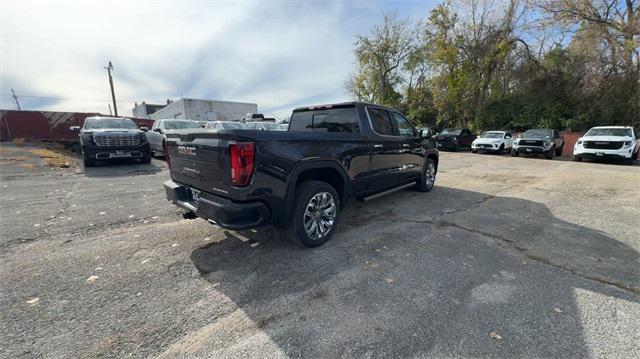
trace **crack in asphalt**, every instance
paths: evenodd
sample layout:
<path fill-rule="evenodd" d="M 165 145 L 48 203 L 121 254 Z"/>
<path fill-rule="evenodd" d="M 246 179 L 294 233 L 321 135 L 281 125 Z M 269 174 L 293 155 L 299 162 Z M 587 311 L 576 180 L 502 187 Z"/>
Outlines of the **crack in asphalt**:
<path fill-rule="evenodd" d="M 389 218 L 381 220 L 393 223 L 418 223 L 429 224 L 447 227 L 451 227 L 488 238 L 498 247 L 503 249 L 516 256 L 526 258 L 537 263 L 553 267 L 559 269 L 588 280 L 595 281 L 599 283 L 612 286 L 625 291 L 635 296 L 640 296 L 640 288 L 627 285 L 619 282 L 613 281 L 597 276 L 587 274 L 562 264 L 555 262 L 548 258 L 535 254 L 529 253 L 529 249 L 516 245 L 513 241 L 498 235 L 464 227 L 455 223 L 439 220 L 427 220 L 429 219 L 419 220 L 403 219 L 401 220 Z M 442 215 L 435 218 L 444 216 Z"/>
<path fill-rule="evenodd" d="M 563 264 L 557 263 L 548 258 L 540 255 L 529 253 L 529 249 L 516 245 L 514 241 L 499 235 L 493 233 L 485 232 L 481 230 L 468 228 L 455 223 L 442 220 L 443 217 L 469 211 L 478 208 L 487 201 L 497 197 L 493 195 L 486 195 L 477 202 L 467 208 L 458 209 L 435 216 L 433 219 L 419 219 L 393 218 L 395 215 L 392 210 L 372 215 L 376 220 L 394 223 L 407 223 L 428 224 L 445 227 L 452 227 L 490 239 L 492 243 L 498 247 L 503 249 L 516 256 L 525 258 L 540 264 L 559 269 L 568 272 L 581 278 L 612 286 L 625 291 L 635 296 L 640 296 L 640 288 L 631 286 L 625 284 L 582 272 Z M 357 223 L 361 221 L 356 218 L 356 226 L 361 225 L 365 225 L 370 222 L 370 219 L 365 220 L 363 224 Z"/>

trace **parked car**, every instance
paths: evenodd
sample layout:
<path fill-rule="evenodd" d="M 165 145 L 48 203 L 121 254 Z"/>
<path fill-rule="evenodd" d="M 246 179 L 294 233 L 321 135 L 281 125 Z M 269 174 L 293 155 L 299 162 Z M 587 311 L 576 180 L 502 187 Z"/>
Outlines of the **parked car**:
<path fill-rule="evenodd" d="M 443 150 L 450 150 L 454 151 L 460 149 L 464 149 L 471 148 L 471 144 L 476 138 L 476 136 L 472 134 L 471 130 L 467 128 L 448 128 L 443 130 L 435 136 L 436 141 L 438 149 Z"/>
<path fill-rule="evenodd" d="M 272 122 L 264 122 L 254 121 L 252 122 L 246 122 L 245 125 L 246 129 L 260 130 L 277 131 L 281 131 L 283 130 L 279 124 Z"/>
<path fill-rule="evenodd" d="M 245 127 L 244 123 L 236 121 L 209 121 L 205 127 L 207 129 L 216 129 L 220 130 L 233 129 L 245 129 Z"/>
<path fill-rule="evenodd" d="M 473 141 L 472 144 L 471 149 L 473 153 L 482 152 L 491 152 L 500 154 L 506 151 L 511 151 L 513 144 L 513 136 L 511 132 L 503 131 L 487 131 L 482 134 Z"/>
<path fill-rule="evenodd" d="M 149 163 L 151 159 L 151 154 L 148 140 L 145 132 L 146 128 L 139 128 L 131 119 L 115 117 L 101 117 L 87 117 L 82 127 L 78 126 L 73 126 L 69 129 L 79 133 L 80 143 L 85 167 L 89 167 L 94 166 L 96 160 L 107 160 L 127 158 L 138 159 L 143 163 Z"/>
<path fill-rule="evenodd" d="M 187 129 L 191 129 L 202 128 L 200 124 L 196 121 L 176 119 L 160 119 L 154 121 L 151 131 L 147 132 L 147 136 L 152 154 L 155 156 L 164 156 L 164 143 L 167 133 Z"/>
<path fill-rule="evenodd" d="M 511 156 L 517 156 L 520 154 L 544 154 L 547 159 L 552 159 L 554 155 L 559 156 L 562 154 L 564 143 L 564 141 L 557 130 L 551 129 L 530 129 L 514 140 L 511 152 Z"/>
<path fill-rule="evenodd" d="M 307 247 L 316 247 L 329 239 L 335 230 L 341 210 L 348 199 L 354 197 L 366 201 L 409 187 L 427 192 L 432 190 L 436 177 L 439 157 L 433 141 L 426 141 L 401 113 L 392 108 L 357 102 L 337 104 L 298 108 L 293 111 L 288 131 L 248 131 L 194 132 L 187 136 L 169 135 L 167 139 L 171 180 L 164 184 L 168 200 L 183 210 L 185 218 L 201 217 L 224 228 L 235 230 L 256 228 L 270 224 L 286 227 L 288 236 L 295 242 Z"/>
<path fill-rule="evenodd" d="M 615 126 L 592 127 L 584 136 L 578 139 L 574 147 L 573 158 L 574 161 L 580 161 L 584 158 L 588 158 L 592 159 L 596 158 L 622 160 L 629 164 L 636 158 L 640 147 L 640 134 L 636 133 L 632 127 Z"/>

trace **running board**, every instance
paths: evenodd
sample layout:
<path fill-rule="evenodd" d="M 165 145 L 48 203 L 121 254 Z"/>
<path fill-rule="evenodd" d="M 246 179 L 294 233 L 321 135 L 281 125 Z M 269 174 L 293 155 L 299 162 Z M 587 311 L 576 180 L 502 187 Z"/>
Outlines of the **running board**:
<path fill-rule="evenodd" d="M 415 185 L 415 182 L 411 182 L 413 183 L 408 183 L 379 193 L 366 197 L 362 198 L 362 201 L 365 202 L 373 200 L 396 192 Z"/>

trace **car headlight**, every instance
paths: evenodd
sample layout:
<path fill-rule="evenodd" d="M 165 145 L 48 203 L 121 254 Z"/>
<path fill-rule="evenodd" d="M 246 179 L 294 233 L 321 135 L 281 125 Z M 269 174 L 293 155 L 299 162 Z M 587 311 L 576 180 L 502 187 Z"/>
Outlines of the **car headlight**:
<path fill-rule="evenodd" d="M 520 144 L 519 143 L 519 139 L 515 139 L 513 143 L 516 145 Z"/>
<path fill-rule="evenodd" d="M 86 133 L 81 135 L 83 142 L 93 143 L 93 138 L 92 133 Z"/>
<path fill-rule="evenodd" d="M 583 141 L 584 140 L 578 140 L 576 144 L 578 145 L 582 145 Z"/>
<path fill-rule="evenodd" d="M 545 140 L 544 142 L 544 146 L 547 147 L 551 144 L 550 142 Z"/>
<path fill-rule="evenodd" d="M 623 143 L 624 147 L 630 147 L 632 144 L 632 142 L 630 141 L 626 141 Z"/>

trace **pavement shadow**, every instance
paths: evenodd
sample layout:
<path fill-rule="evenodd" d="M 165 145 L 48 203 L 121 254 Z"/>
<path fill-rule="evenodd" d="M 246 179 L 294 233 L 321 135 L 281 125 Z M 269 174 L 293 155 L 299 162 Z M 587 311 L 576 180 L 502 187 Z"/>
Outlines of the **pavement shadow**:
<path fill-rule="evenodd" d="M 317 357 L 414 357 L 418 356 L 579 357 L 591 356 L 575 292 L 576 288 L 639 304 L 640 256 L 633 248 L 599 231 L 560 220 L 543 204 L 517 198 L 494 197 L 481 193 L 436 186 L 433 192 L 426 194 L 407 191 L 365 204 L 352 201 L 343 211 L 339 228 L 332 240 L 319 248 L 302 250 L 282 240 L 282 233 L 274 229 L 238 233 L 225 231 L 226 239 L 195 249 L 191 255 L 192 262 L 203 277 L 228 297 L 253 320 L 259 330 L 267 335 L 286 355 Z M 489 336 L 493 330 L 505 338 L 499 341 Z"/>
<path fill-rule="evenodd" d="M 95 167 L 83 167 L 83 172 L 86 177 L 125 177 L 137 175 L 143 175 L 160 172 L 164 167 L 164 165 L 158 165 L 157 161 L 153 160 L 151 163 L 145 164 L 139 162 L 139 160 L 127 159 L 117 159 L 119 160 L 102 161 L 98 161 L 95 163 Z"/>

